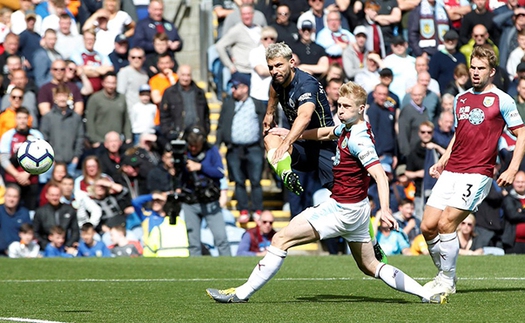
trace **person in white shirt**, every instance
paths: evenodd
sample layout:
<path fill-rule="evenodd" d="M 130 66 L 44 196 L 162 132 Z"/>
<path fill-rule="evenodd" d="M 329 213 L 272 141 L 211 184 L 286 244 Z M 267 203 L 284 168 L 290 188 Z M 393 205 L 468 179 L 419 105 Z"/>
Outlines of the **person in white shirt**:
<path fill-rule="evenodd" d="M 262 29 L 261 34 L 261 42 L 257 48 L 250 50 L 249 60 L 251 68 L 252 66 L 251 79 L 250 96 L 254 99 L 267 102 L 269 98 L 269 91 L 271 80 L 271 78 L 267 64 L 265 52 L 267 47 L 271 44 L 275 43 L 277 38 L 277 31 L 272 27 L 267 26 Z"/>
<path fill-rule="evenodd" d="M 32 225 L 28 223 L 25 223 L 20 226 L 19 233 L 20 241 L 16 241 L 11 243 L 8 248 L 8 254 L 9 258 L 34 258 L 39 257 L 40 245 L 34 240 L 34 230 Z"/>

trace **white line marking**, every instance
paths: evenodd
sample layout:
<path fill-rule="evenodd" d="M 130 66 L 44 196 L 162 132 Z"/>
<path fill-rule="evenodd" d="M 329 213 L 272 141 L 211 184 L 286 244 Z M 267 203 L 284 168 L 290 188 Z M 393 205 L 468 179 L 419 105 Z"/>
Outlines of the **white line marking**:
<path fill-rule="evenodd" d="M 30 319 L 26 318 L 8 317 L 0 317 L 0 321 L 7 321 L 20 322 L 39 323 L 63 323 L 65 322 L 51 321 L 46 320 Z"/>
<path fill-rule="evenodd" d="M 247 278 L 200 278 L 178 279 L 172 278 L 174 279 L 46 279 L 24 280 L 0 280 L 0 283 L 53 283 L 96 282 L 101 282 L 103 283 L 108 282 L 112 283 L 131 282 L 135 282 L 139 283 L 144 282 L 197 282 L 220 281 L 243 281 Z M 281 281 L 341 281 L 364 280 L 375 280 L 375 278 L 368 277 L 358 278 L 351 278 L 329 277 L 327 278 L 276 278 L 272 280 Z M 460 276 L 459 280 L 464 281 L 482 281 L 486 280 L 491 281 L 525 281 L 525 277 L 467 277 L 461 278 Z M 412 277 L 417 280 L 429 280 L 433 277 Z"/>

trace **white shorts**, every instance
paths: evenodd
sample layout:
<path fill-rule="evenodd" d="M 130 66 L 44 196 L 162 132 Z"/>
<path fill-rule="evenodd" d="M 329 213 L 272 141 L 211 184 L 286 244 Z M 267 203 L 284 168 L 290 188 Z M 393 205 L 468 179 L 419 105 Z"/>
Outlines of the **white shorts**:
<path fill-rule="evenodd" d="M 368 197 L 358 203 L 344 204 L 336 202 L 333 198 L 329 198 L 328 200 L 316 206 L 308 208 L 302 212 L 307 220 L 319 234 L 321 239 L 331 238 L 340 236 L 349 242 L 361 242 L 365 243 L 371 241 L 369 231 L 370 207 Z"/>
<path fill-rule="evenodd" d="M 492 178 L 479 174 L 455 173 L 443 171 L 434 187 L 428 200 L 427 205 L 443 210 L 448 206 L 463 210 L 467 210 L 476 212 L 479 205 L 489 193 L 492 183 Z"/>

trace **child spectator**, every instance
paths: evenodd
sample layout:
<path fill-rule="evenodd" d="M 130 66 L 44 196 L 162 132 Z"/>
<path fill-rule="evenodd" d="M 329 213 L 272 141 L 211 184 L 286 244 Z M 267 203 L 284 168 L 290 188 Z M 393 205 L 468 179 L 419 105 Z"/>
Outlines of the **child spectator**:
<path fill-rule="evenodd" d="M 111 252 L 102 241 L 98 241 L 94 240 L 96 232 L 92 223 L 84 223 L 81 228 L 81 240 L 78 247 L 78 257 L 110 257 L 112 256 Z"/>
<path fill-rule="evenodd" d="M 10 33 L 11 29 L 11 18 L 12 10 L 6 7 L 3 7 L 0 11 L 0 44 L 4 44 L 3 43 L 7 34 Z"/>
<path fill-rule="evenodd" d="M 65 241 L 66 233 L 64 229 L 60 226 L 54 226 L 50 229 L 50 233 L 48 236 L 48 240 L 50 241 L 47 245 L 44 252 L 44 257 L 59 257 L 70 258 L 75 257 L 78 252 L 76 248 L 72 247 L 65 247 Z"/>
<path fill-rule="evenodd" d="M 38 243 L 34 239 L 34 230 L 32 225 L 28 223 L 25 223 L 20 226 L 19 233 L 20 241 L 15 241 L 9 245 L 8 254 L 9 258 L 35 258 L 39 256 L 40 247 Z"/>
<path fill-rule="evenodd" d="M 151 89 L 148 84 L 140 85 L 139 91 L 139 95 L 140 101 L 134 104 L 129 111 L 129 116 L 130 118 L 134 144 L 136 145 L 139 143 L 140 135 L 143 133 L 155 133 L 154 129 L 155 125 L 154 123 L 157 110 L 157 107 L 151 101 Z"/>
<path fill-rule="evenodd" d="M 129 240 L 126 236 L 126 229 L 124 225 L 118 225 L 111 228 L 110 231 L 111 239 L 114 244 L 109 247 L 111 252 L 114 257 L 138 257 L 142 255 L 143 249 L 138 241 Z"/>
<path fill-rule="evenodd" d="M 154 53 L 150 53 L 146 55 L 146 59 L 144 64 L 144 68 L 148 74 L 149 79 L 160 72 L 157 68 L 157 64 L 159 56 L 167 52 L 168 52 L 169 48 L 168 43 L 169 39 L 166 33 L 157 33 L 154 37 L 153 45 L 154 49 Z M 178 64 L 175 62 L 174 69 L 178 68 Z M 173 53 L 174 52 L 170 51 L 171 57 L 174 57 Z"/>

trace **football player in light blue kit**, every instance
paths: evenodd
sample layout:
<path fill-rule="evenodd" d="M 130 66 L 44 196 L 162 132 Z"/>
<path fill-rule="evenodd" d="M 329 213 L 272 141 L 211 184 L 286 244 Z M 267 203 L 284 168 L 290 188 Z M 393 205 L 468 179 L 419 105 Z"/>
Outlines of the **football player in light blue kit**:
<path fill-rule="evenodd" d="M 491 79 L 494 75 L 497 62 L 496 56 L 490 47 L 476 46 L 471 56 L 470 73 L 473 87 L 455 98 L 454 108 L 456 131 L 445 153 L 429 171 L 431 176 L 439 178 L 433 189 L 424 212 L 421 229 L 429 248 L 429 252 L 438 271 L 438 275 L 424 286 L 438 293 L 456 293 L 456 264 L 459 251 L 459 244 L 456 232 L 458 225 L 471 213 L 476 211 L 478 206 L 487 195 L 492 184 L 493 171 L 497 155 L 497 145 L 505 126 L 517 136 L 516 146 L 508 169 L 499 176 L 497 183 L 500 186 L 512 185 L 525 151 L 525 129 L 514 100 L 508 95 L 492 84 Z"/>
<path fill-rule="evenodd" d="M 446 303 L 446 295 L 434 294 L 398 269 L 390 265 L 379 262 L 375 257 L 369 233 L 370 207 L 367 195 L 371 175 L 377 183 L 380 203 L 378 215 L 388 226 L 397 229 L 397 222 L 393 217 L 389 208 L 389 186 L 387 177 L 380 163 L 373 142 L 370 125 L 364 121 L 363 116 L 367 95 L 364 89 L 355 83 L 349 82 L 340 88 L 340 97 L 338 101 L 338 116 L 342 123 L 341 125 L 307 130 L 299 137 L 307 140 L 330 140 L 338 138 L 336 154 L 333 167 L 334 183 L 330 199 L 317 206 L 308 208 L 291 220 L 289 225 L 275 234 L 265 256 L 255 267 L 247 282 L 239 287 L 224 290 L 207 289 L 207 294 L 218 303 L 235 303 L 246 302 L 254 293 L 260 289 L 278 272 L 286 257 L 289 248 L 323 239 L 342 236 L 348 243 L 358 267 L 366 274 L 382 280 L 392 288 L 421 297 L 423 302 L 432 303 Z M 285 136 L 288 130 L 277 128 L 270 131 Z"/>

